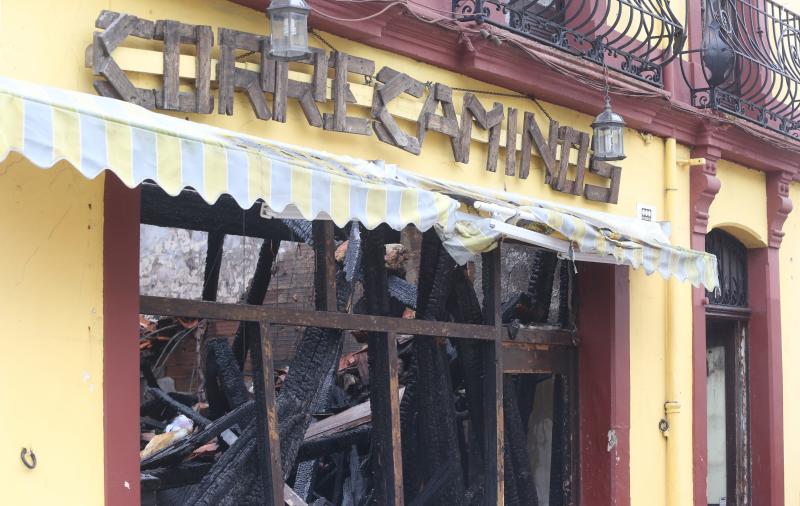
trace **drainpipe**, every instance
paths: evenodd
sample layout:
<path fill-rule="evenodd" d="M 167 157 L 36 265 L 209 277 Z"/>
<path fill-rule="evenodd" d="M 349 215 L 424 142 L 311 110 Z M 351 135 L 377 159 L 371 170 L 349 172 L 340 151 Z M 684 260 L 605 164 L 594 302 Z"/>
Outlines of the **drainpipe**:
<path fill-rule="evenodd" d="M 662 420 L 661 428 L 666 439 L 666 506 L 676 506 L 679 502 L 679 457 L 682 435 L 681 431 L 674 429 L 678 426 L 681 409 L 681 404 L 678 399 L 678 389 L 677 366 L 679 361 L 678 334 L 676 319 L 679 306 L 677 281 L 671 276 L 666 284 L 665 309 L 666 330 L 665 339 L 665 402 L 664 407 L 666 424 Z M 665 142 L 664 163 L 664 220 L 672 223 L 675 217 L 677 194 L 677 147 L 675 138 L 666 138 Z"/>

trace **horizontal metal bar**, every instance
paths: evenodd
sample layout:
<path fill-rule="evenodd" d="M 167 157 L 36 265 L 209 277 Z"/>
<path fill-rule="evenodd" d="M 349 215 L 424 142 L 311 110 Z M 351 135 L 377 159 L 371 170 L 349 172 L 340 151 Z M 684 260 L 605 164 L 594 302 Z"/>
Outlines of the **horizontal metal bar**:
<path fill-rule="evenodd" d="M 273 324 L 315 327 L 348 330 L 358 330 L 370 332 L 393 332 L 397 334 L 427 335 L 443 337 L 485 340 L 494 340 L 498 332 L 494 326 L 431 321 L 320 311 L 297 310 L 265 306 L 233 304 L 149 296 L 140 296 L 140 313 L 147 314 L 240 321 L 261 321 Z"/>

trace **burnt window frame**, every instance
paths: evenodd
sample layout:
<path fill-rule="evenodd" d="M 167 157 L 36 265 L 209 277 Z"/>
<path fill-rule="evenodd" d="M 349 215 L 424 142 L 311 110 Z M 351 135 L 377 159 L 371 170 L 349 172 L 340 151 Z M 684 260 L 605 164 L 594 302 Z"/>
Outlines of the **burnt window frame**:
<path fill-rule="evenodd" d="M 316 311 L 285 310 L 268 306 L 224 303 L 215 302 L 210 288 L 204 286 L 203 301 L 143 295 L 139 295 L 139 312 L 143 314 L 244 322 L 252 338 L 246 344 L 252 357 L 256 398 L 255 409 L 259 427 L 258 448 L 260 459 L 269 465 L 261 466 L 263 489 L 271 491 L 265 498 L 267 504 L 283 504 L 284 485 L 280 459 L 273 375 L 263 373 L 273 370 L 269 334 L 273 325 L 309 326 L 327 329 L 356 330 L 386 335 L 378 352 L 387 367 L 374 375 L 383 386 L 388 403 L 374 405 L 375 418 L 385 425 L 383 433 L 389 435 L 380 449 L 383 461 L 393 462 L 395 471 L 384 480 L 384 504 L 402 504 L 402 464 L 397 466 L 399 455 L 399 401 L 397 394 L 397 355 L 396 338 L 398 334 L 412 334 L 422 337 L 434 336 L 476 340 L 483 344 L 483 363 L 486 368 L 485 399 L 483 412 L 485 453 L 496 457 L 486 459 L 484 489 L 490 491 L 485 497 L 485 504 L 495 504 L 503 489 L 502 462 L 504 458 L 503 423 L 503 381 L 506 374 L 552 374 L 566 379 L 567 413 L 564 419 L 572 436 L 563 441 L 569 451 L 561 474 L 568 473 L 560 504 L 573 506 L 579 503 L 579 443 L 577 343 L 574 330 L 524 327 L 512 329 L 502 323 L 500 247 L 481 256 L 484 273 L 484 325 L 407 319 L 335 312 L 335 294 L 330 290 L 322 290 L 316 297 Z M 259 215 L 259 204 L 243 211 L 225 194 L 214 205 L 225 209 L 212 224 L 203 224 L 201 218 L 210 214 L 199 210 L 204 204 L 196 195 L 179 203 L 154 185 L 146 183 L 142 189 L 141 224 L 208 231 L 209 251 L 218 251 L 221 247 L 220 234 L 227 232 L 266 239 L 276 232 Z M 334 228 L 332 222 L 314 220 L 313 226 L 319 253 L 315 260 L 317 269 L 324 273 L 326 286 L 333 286 L 335 277 L 334 250 Z M 209 285 L 216 283 L 219 272 L 219 256 L 215 255 L 217 261 L 207 262 L 206 271 L 212 273 Z M 225 223 L 224 214 L 237 213 L 237 220 Z"/>

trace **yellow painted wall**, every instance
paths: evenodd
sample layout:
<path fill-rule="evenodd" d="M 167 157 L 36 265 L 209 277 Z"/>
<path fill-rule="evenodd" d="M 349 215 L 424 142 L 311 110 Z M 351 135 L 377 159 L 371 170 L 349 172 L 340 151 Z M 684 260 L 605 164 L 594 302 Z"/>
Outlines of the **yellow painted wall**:
<path fill-rule="evenodd" d="M 49 172 L 37 169 L 16 156 L 0 165 L 0 288 L 0 413 L 0 475 L 2 479 L 1 503 L 12 505 L 36 505 L 53 504 L 96 505 L 103 503 L 102 264 L 103 177 L 89 182 L 70 167 L 60 165 Z M 37 467 L 30 471 L 22 465 L 19 456 L 22 447 L 33 449 L 38 459 Z"/>
<path fill-rule="evenodd" d="M 642 271 L 630 271 L 630 321 L 631 433 L 631 505 L 667 505 L 666 461 L 666 440 L 658 429 L 658 423 L 664 416 L 666 380 L 665 362 L 666 352 L 666 296 L 667 282 L 658 276 L 646 276 Z M 692 501 L 692 457 L 691 408 L 692 374 L 691 351 L 691 285 L 673 283 L 679 305 L 678 313 L 673 322 L 678 332 L 678 349 L 682 351 L 674 365 L 678 388 L 675 399 L 681 403 L 681 410 L 671 429 L 678 447 L 677 486 L 673 496 L 677 505 L 690 505 Z M 672 218 L 672 243 L 688 248 L 690 239 L 688 223 L 689 201 L 689 169 L 684 167 L 677 170 L 675 214 Z M 659 145 L 658 152 L 653 153 L 653 162 L 647 166 L 647 176 L 638 180 L 641 186 L 651 186 L 660 192 L 659 198 L 653 201 L 658 207 L 657 219 L 664 219 L 663 208 L 664 190 L 663 143 L 662 139 L 654 139 L 651 145 Z M 684 160 L 689 158 L 689 148 L 678 145 L 677 160 Z"/>
<path fill-rule="evenodd" d="M 734 235 L 749 248 L 765 247 L 766 243 L 767 233 L 766 194 L 765 186 L 766 182 L 765 174 L 728 161 L 721 160 L 717 164 L 717 176 L 721 182 L 721 188 L 709 210 L 709 218 L 708 229 L 721 228 Z"/>
<path fill-rule="evenodd" d="M 0 216 L 26 216 L 26 226 L 0 218 L 0 231 L 10 227 L 22 242 L 10 240 L 15 249 L 0 253 L 6 276 L 20 276 L 19 267 L 31 256 L 24 283 L 12 294 L 0 294 L 14 309 L 12 331 L 0 339 L 14 337 L 15 346 L 28 346 L 21 358 L 15 351 L 13 369 L 2 367 L 1 375 L 35 365 L 33 350 L 53 353 L 42 378 L 13 392 L 1 391 L 15 402 L 37 405 L 25 399 L 48 399 L 48 409 L 67 401 L 80 409 L 74 425 L 45 426 L 19 422 L 4 428 L 0 444 L 12 444 L 10 451 L 2 450 L 0 476 L 19 476 L 12 489 L 13 505 L 37 499 L 44 504 L 57 490 L 60 504 L 99 504 L 102 500 L 102 386 L 95 381 L 102 372 L 100 313 L 87 313 L 93 307 L 101 309 L 102 183 L 82 181 L 71 168 L 45 173 L 22 164 L 0 171 Z M 657 207 L 656 219 L 663 219 L 663 141 L 628 130 L 619 205 L 600 204 L 555 192 L 544 185 L 540 167 L 526 181 L 504 175 L 502 161 L 497 174 L 484 171 L 485 147 L 474 143 L 470 164 L 455 164 L 449 142 L 439 134 L 429 133 L 419 157 L 381 143 L 377 139 L 324 131 L 308 126 L 297 105 L 291 100 L 287 124 L 256 120 L 244 94 L 236 94 L 234 116 L 188 115 L 189 119 L 279 141 L 303 143 L 322 150 L 369 159 L 382 159 L 413 171 L 621 215 L 634 216 L 637 202 Z M 0 74 L 91 93 L 92 72 L 84 67 L 84 50 L 91 41 L 95 18 L 102 8 L 128 12 L 150 19 L 172 19 L 263 33 L 267 23 L 260 13 L 225 1 L 155 0 L 87 0 L 79 3 L 56 0 L 0 0 Z M 665 505 L 665 441 L 657 427 L 664 412 L 665 282 L 658 277 L 631 272 L 631 492 L 633 505 Z M 677 369 L 682 415 L 673 432 L 680 434 L 678 504 L 691 503 L 691 338 L 689 286 L 679 286 L 680 308 L 676 321 L 682 353 Z M 712 209 L 712 223 L 740 220 L 765 238 L 765 216 L 749 216 L 743 210 L 763 209 L 763 198 L 746 193 L 755 184 L 763 195 L 763 181 L 743 168 L 720 163 L 723 191 Z M 458 87 L 505 91 L 416 61 L 325 34 L 338 49 L 405 72 L 423 82 L 432 81 Z M 36 332 L 21 324 L 19 301 L 40 295 L 49 278 L 60 282 L 46 294 L 64 321 L 38 319 Z M 673 241 L 688 247 L 689 170 L 678 170 L 677 215 L 673 217 Z M 592 117 L 549 104 L 543 105 L 561 123 L 589 132 Z M 19 466 L 17 446 L 33 444 L 42 461 L 41 468 L 31 474 Z M 544 127 L 544 116 L 530 100 L 501 97 L 503 104 L 534 112 Z M 72 459 L 68 465 L 51 455 L 69 448 Z M 44 385 L 56 385 L 57 398 L 44 397 Z M 92 477 L 74 491 L 75 475 Z M 136 76 L 138 84 L 155 84 L 149 76 Z M 688 158 L 688 148 L 679 147 L 678 159 Z M 17 189 L 18 181 L 28 181 L 24 193 Z M 498 98 L 481 96 L 486 107 Z M 79 266 L 69 271 L 60 270 L 64 265 Z M 75 295 L 76 285 L 83 290 L 81 298 Z M 32 27 L 42 36 L 30 37 Z M 146 48 L 157 44 L 130 44 Z M 5 198 L 19 193 L 19 200 Z M 354 115 L 364 112 L 353 107 Z"/>
<path fill-rule="evenodd" d="M 785 505 L 790 506 L 800 506 L 800 482 L 797 478 L 800 474 L 800 431 L 796 430 L 797 422 L 800 417 L 800 406 L 798 394 L 800 390 L 800 369 L 796 365 L 800 359 L 800 314 L 797 310 L 800 305 L 800 213 L 796 210 L 788 218 L 784 225 L 785 236 L 782 242 L 780 254 L 780 265 L 781 273 L 780 284 L 783 380 L 784 446 Z M 800 205 L 800 184 L 793 182 L 789 193 L 796 208 Z"/>

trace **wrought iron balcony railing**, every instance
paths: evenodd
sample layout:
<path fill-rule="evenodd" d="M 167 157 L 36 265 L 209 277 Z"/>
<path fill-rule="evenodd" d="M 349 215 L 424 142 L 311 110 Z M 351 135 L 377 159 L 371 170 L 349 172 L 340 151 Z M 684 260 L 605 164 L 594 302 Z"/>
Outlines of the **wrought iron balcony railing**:
<path fill-rule="evenodd" d="M 663 67 L 682 50 L 685 39 L 685 30 L 671 10 L 669 0 L 453 0 L 453 13 L 457 20 L 491 24 L 558 48 L 658 86 L 663 86 Z"/>
<path fill-rule="evenodd" d="M 723 111 L 792 137 L 800 137 L 800 29 L 800 17 L 773 0 L 703 0 L 703 34 L 701 48 L 692 48 L 686 53 L 698 55 L 681 58 L 682 73 L 691 90 L 692 102 L 695 106 Z"/>

